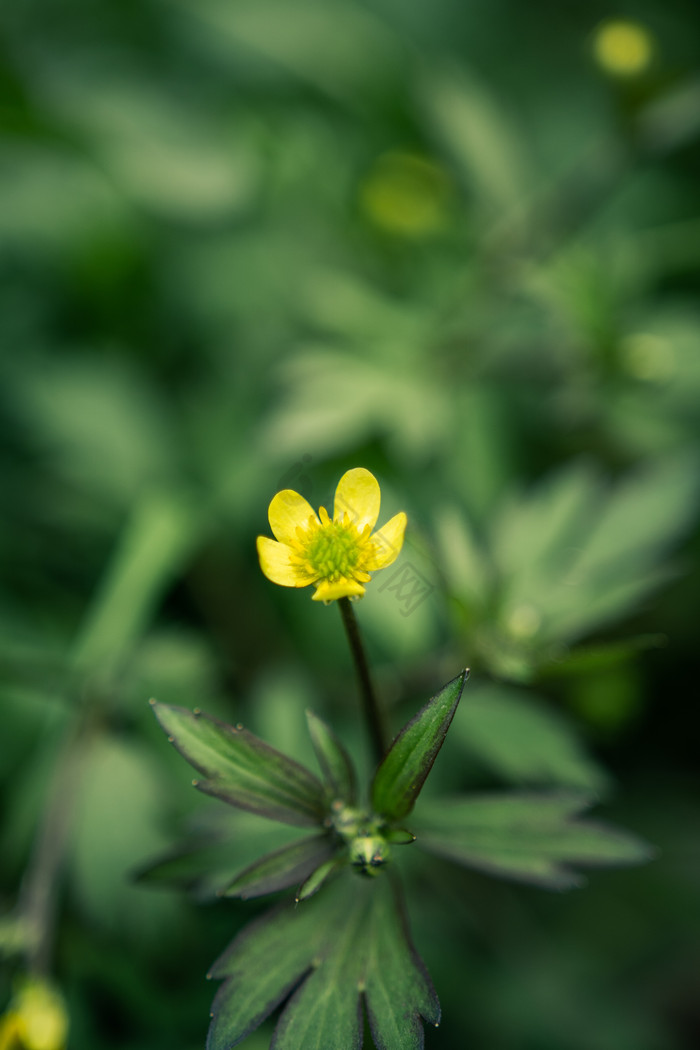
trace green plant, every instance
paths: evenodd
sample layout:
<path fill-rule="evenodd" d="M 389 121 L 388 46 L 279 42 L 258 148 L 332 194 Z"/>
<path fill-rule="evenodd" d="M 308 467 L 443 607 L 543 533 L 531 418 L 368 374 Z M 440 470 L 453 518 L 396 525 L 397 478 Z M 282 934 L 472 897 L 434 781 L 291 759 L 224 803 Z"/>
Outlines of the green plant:
<path fill-rule="evenodd" d="M 361 544 L 366 568 L 380 568 L 399 555 L 405 523 L 393 535 L 389 558 L 380 539 L 383 564 L 372 551 L 369 537 L 379 512 L 379 487 L 370 472 L 359 469 L 347 473 L 338 486 L 333 522 L 322 508 L 318 519 L 304 498 L 289 489 L 276 494 L 269 515 L 277 540 L 260 543 L 262 568 L 274 581 L 290 587 L 313 583 L 338 601 L 358 673 L 367 725 L 378 763 L 366 791 L 358 791 L 358 777 L 347 751 L 328 724 L 307 711 L 308 727 L 321 778 L 239 725 L 227 725 L 200 712 L 152 701 L 157 719 L 173 745 L 202 776 L 193 782 L 200 791 L 257 816 L 307 831 L 236 871 L 233 844 L 225 840 L 168 857 L 145 870 L 143 878 L 202 880 L 216 870 L 219 895 L 247 898 L 293 890 L 292 896 L 242 929 L 209 974 L 224 981 L 214 1001 L 207 1050 L 228 1050 L 239 1043 L 284 1002 L 273 1040 L 274 1050 L 348 1050 L 362 1046 L 362 1003 L 378 1050 L 416 1050 L 424 1044 L 421 1020 L 438 1025 L 440 1005 L 426 969 L 411 940 L 401 887 L 401 854 L 408 848 L 501 876 L 560 890 L 580 884 L 576 866 L 636 863 L 649 857 L 649 847 L 631 835 L 579 817 L 592 801 L 585 793 L 568 791 L 463 795 L 416 805 L 460 702 L 469 671 L 463 670 L 424 705 L 387 746 L 381 717 L 349 595 L 357 595 L 354 544 Z M 323 535 L 323 570 L 311 578 L 306 551 L 317 552 Z"/>

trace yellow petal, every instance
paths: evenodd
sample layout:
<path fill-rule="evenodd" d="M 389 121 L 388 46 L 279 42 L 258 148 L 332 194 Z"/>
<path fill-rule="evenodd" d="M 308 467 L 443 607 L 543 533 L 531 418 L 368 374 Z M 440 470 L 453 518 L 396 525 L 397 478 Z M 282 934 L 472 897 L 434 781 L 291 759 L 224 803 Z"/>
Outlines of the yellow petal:
<path fill-rule="evenodd" d="M 275 538 L 283 543 L 293 543 L 296 539 L 296 530 L 298 526 L 304 527 L 308 524 L 309 518 L 314 518 L 318 523 L 318 519 L 312 507 L 304 497 L 289 488 L 276 493 L 269 506 L 268 515 L 270 525 Z"/>
<path fill-rule="evenodd" d="M 381 494 L 379 484 L 373 474 L 365 468 L 353 468 L 345 473 L 341 478 L 336 489 L 334 508 L 334 520 L 340 520 L 344 514 L 348 515 L 352 524 L 360 530 L 367 524 L 372 529 L 376 523 L 379 514 Z"/>
<path fill-rule="evenodd" d="M 308 585 L 312 580 L 290 563 L 290 557 L 292 552 L 288 546 L 261 535 L 257 540 L 257 550 L 261 568 L 266 577 L 271 581 L 282 586 L 293 587 L 300 587 Z"/>
<path fill-rule="evenodd" d="M 317 587 L 312 597 L 314 601 L 330 601 L 349 596 L 361 596 L 365 594 L 365 588 L 359 583 L 350 579 L 346 579 L 335 582 L 322 581 Z"/>
<path fill-rule="evenodd" d="M 371 537 L 375 552 L 362 562 L 362 567 L 371 571 L 383 568 L 393 563 L 402 548 L 407 520 L 405 512 L 400 512 L 389 520 L 386 524 Z"/>

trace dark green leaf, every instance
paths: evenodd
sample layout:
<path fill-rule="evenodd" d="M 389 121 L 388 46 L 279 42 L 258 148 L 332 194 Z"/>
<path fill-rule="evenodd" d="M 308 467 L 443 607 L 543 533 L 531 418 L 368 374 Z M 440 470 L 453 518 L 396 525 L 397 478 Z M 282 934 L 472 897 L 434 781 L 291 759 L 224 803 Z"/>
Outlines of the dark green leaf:
<path fill-rule="evenodd" d="M 299 902 L 307 899 L 317 893 L 323 884 L 330 876 L 335 869 L 341 867 L 345 862 L 345 858 L 341 857 L 332 857 L 323 863 L 310 875 L 299 889 L 296 896 L 296 901 Z"/>
<path fill-rule="evenodd" d="M 590 866 L 621 865 L 639 863 L 649 859 L 652 853 L 648 845 L 632 835 L 596 822 L 578 819 L 578 814 L 589 805 L 584 796 L 567 794 L 538 795 L 513 793 L 442 800 L 425 807 L 412 819 L 418 842 L 423 848 L 466 866 L 477 868 L 498 876 L 508 877 L 554 889 L 564 889 L 579 885 L 584 881 L 569 865 L 575 864 Z"/>
<path fill-rule="evenodd" d="M 300 906 L 275 909 L 244 929 L 212 970 L 211 976 L 226 979 L 215 1000 L 207 1050 L 230 1050 L 265 1019 L 302 981 L 283 1011 L 271 1045 L 277 1050 L 360 1050 L 362 1029 L 361 998 L 364 993 L 374 1040 L 379 1050 L 420 1050 L 424 1043 L 420 1015 L 435 1024 L 439 1019 L 439 1005 L 427 973 L 411 943 L 398 893 L 388 878 L 363 880 L 348 872 L 333 881 L 317 896 Z"/>
<path fill-rule="evenodd" d="M 440 1008 L 437 996 L 423 962 L 412 944 L 402 903 L 395 886 L 393 900 L 388 900 L 389 886 L 380 886 L 387 896 L 386 904 L 379 910 L 375 904 L 372 935 L 368 940 L 365 985 L 365 999 L 371 1030 L 377 1050 L 419 1050 L 424 1044 L 420 1016 L 437 1027 L 440 1020 Z"/>
<path fill-rule="evenodd" d="M 598 792 L 606 786 L 607 778 L 603 770 L 587 755 L 571 727 L 562 717 L 521 690 L 500 686 L 482 686 L 471 692 L 469 704 L 462 708 L 454 724 L 453 733 L 467 749 L 485 762 L 497 773 L 516 783 L 549 783 Z"/>
<path fill-rule="evenodd" d="M 410 812 L 442 745 L 460 699 L 463 687 L 469 672 L 465 670 L 448 684 L 420 710 L 416 716 L 402 729 L 376 771 L 372 787 L 372 804 L 375 811 L 392 821 L 402 819 Z"/>
<path fill-rule="evenodd" d="M 195 782 L 198 789 L 243 809 L 287 823 L 298 825 L 314 825 L 322 822 L 325 809 L 325 797 L 321 783 L 303 767 L 239 726 L 229 726 L 198 712 L 153 702 L 156 717 L 178 751 L 208 779 Z"/>
<path fill-rule="evenodd" d="M 329 835 L 314 835 L 286 846 L 264 857 L 241 872 L 226 889 L 226 896 L 238 896 L 244 899 L 248 899 L 279 891 L 306 881 L 313 872 L 332 857 L 334 850 L 333 844 Z"/>
<path fill-rule="evenodd" d="M 324 783 L 331 799 L 341 799 L 347 804 L 353 805 L 356 801 L 356 781 L 355 772 L 350 757 L 345 749 L 328 725 L 308 709 L 306 714 L 310 736 L 322 773 Z"/>
<path fill-rule="evenodd" d="M 207 826 L 196 828 L 179 847 L 155 859 L 135 873 L 136 880 L 151 885 L 175 885 L 190 890 L 199 900 L 210 900 L 221 895 L 236 873 L 267 852 L 291 843 L 298 839 L 299 829 L 260 820 L 256 814 L 227 807 L 218 807 L 207 812 Z"/>

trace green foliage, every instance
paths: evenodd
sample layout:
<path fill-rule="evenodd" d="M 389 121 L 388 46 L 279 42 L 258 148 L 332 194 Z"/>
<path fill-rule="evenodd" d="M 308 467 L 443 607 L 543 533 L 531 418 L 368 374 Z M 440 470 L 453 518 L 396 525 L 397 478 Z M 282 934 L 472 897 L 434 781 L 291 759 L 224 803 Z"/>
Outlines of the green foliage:
<path fill-rule="evenodd" d="M 410 941 L 400 898 L 389 879 L 360 881 L 349 875 L 338 878 L 313 900 L 296 907 L 287 905 L 268 913 L 245 928 L 211 970 L 210 976 L 225 981 L 215 1000 L 207 1050 L 225 1050 L 236 1045 L 295 990 L 279 1020 L 272 1044 L 277 1050 L 302 1046 L 311 1050 L 357 1050 L 362 1044 L 361 1001 L 365 1003 L 375 1045 L 382 1050 L 417 1050 L 424 1045 L 419 1016 L 436 1025 L 440 1017 L 438 1001 L 424 967 Z"/>
<path fill-rule="evenodd" d="M 269 746 L 241 726 L 224 725 L 197 710 L 193 712 L 153 702 L 155 714 L 170 740 L 185 758 L 208 779 L 194 782 L 198 789 L 249 811 L 291 824 L 310 825 L 318 823 L 324 811 L 324 795 L 319 781 L 297 763 Z"/>
<path fill-rule="evenodd" d="M 300 840 L 269 854 L 240 873 L 226 889 L 226 894 L 247 899 L 272 893 L 306 882 L 313 873 L 333 857 L 334 848 L 330 835 L 307 838 Z"/>
<path fill-rule="evenodd" d="M 255 860 L 218 891 L 229 896 L 253 898 L 297 887 L 296 902 L 301 910 L 272 911 L 243 929 L 211 974 L 227 980 L 214 1002 L 208 1045 L 211 1050 L 227 1050 L 242 1040 L 296 989 L 282 1013 L 273 1040 L 273 1047 L 331 1049 L 361 1046 L 361 992 L 377 1048 L 421 1047 L 424 1043 L 418 1014 L 437 1023 L 440 1010 L 424 967 L 410 943 L 396 894 L 398 885 L 382 872 L 392 857 L 392 847 L 418 842 L 423 849 L 461 864 L 552 889 L 572 888 L 582 882 L 570 865 L 634 864 L 649 858 L 649 848 L 634 836 L 577 818 L 588 802 L 583 796 L 556 794 L 450 798 L 421 805 L 413 819 L 417 835 L 395 823 L 410 815 L 455 715 L 468 673 L 464 671 L 441 690 L 400 731 L 376 771 L 370 788 L 371 812 L 355 809 L 356 775 L 346 751 L 321 719 L 307 711 L 307 724 L 327 787 L 326 808 L 316 814 L 319 834 L 295 840 Z M 240 738 L 241 731 L 179 708 L 155 705 L 156 716 L 176 748 L 216 786 L 207 792 L 252 813 L 295 823 L 290 814 L 307 816 L 308 794 L 280 808 L 280 770 L 291 769 L 296 784 L 314 785 L 312 775 L 252 736 Z M 516 725 L 536 740 L 524 762 L 525 776 L 541 773 L 541 749 L 553 741 L 553 772 L 591 776 L 568 735 L 533 707 Z M 155 864 L 144 877 L 198 883 L 219 860 L 208 848 Z M 504 748 L 505 766 L 513 771 L 518 765 Z M 255 783 L 254 805 L 250 788 L 242 792 L 241 783 Z M 348 867 L 362 876 L 349 882 Z M 323 904 L 307 901 L 318 894 Z"/>
<path fill-rule="evenodd" d="M 649 847 L 634 836 L 600 824 L 578 819 L 578 814 L 590 804 L 584 796 L 560 794 L 542 795 L 530 794 L 524 795 L 510 794 L 457 799 L 443 799 L 437 804 L 423 808 L 417 826 L 418 840 L 424 848 L 458 863 L 497 875 L 533 883 L 552 889 L 565 889 L 581 885 L 581 877 L 569 867 L 575 864 L 594 866 L 610 864 L 636 864 L 652 856 Z"/>
<path fill-rule="evenodd" d="M 601 11 L 586 5 L 451 3 L 184 0 L 175 5 L 58 0 L 1 6 L 0 147 L 0 508 L 0 847 L 1 1013 L 43 927 L 48 929 L 47 967 L 66 994 L 75 1049 L 202 1050 L 209 994 L 196 977 L 258 904 L 227 900 L 196 910 L 185 896 L 146 889 L 172 882 L 211 902 L 249 867 L 310 837 L 338 836 L 337 853 L 287 890 L 319 908 L 337 883 L 382 896 L 389 873 L 401 869 L 415 932 L 445 1006 L 436 1046 L 555 1047 L 559 1050 L 687 1050 L 698 927 L 696 704 L 698 556 L 697 449 L 700 433 L 697 8 L 683 0 L 634 9 L 652 44 L 652 64 L 628 77 L 616 76 L 595 57 Z M 455 715 L 449 743 L 405 823 L 381 827 L 362 792 L 372 777 L 335 612 L 261 581 L 253 547 L 273 491 L 287 483 L 325 505 L 340 471 L 363 463 L 381 478 L 385 516 L 405 508 L 410 524 L 397 573 L 409 566 L 425 592 L 412 606 L 394 577 L 369 589 L 359 609 L 370 662 L 393 729 L 403 725 L 454 667 L 473 667 L 469 698 Z M 436 798 L 492 787 L 500 779 L 545 801 L 545 788 L 599 795 L 617 783 L 616 813 L 661 848 L 654 865 L 591 880 L 585 894 L 565 899 L 482 879 L 418 854 Z M 296 761 L 321 768 L 294 791 L 278 782 L 291 759 L 269 758 L 269 784 L 234 761 L 237 796 L 296 820 L 291 824 L 214 802 L 191 790 L 180 756 L 165 747 L 145 702 L 149 695 L 244 725 Z M 547 872 L 580 867 L 577 857 L 534 854 L 531 824 L 511 831 L 521 860 Z M 552 813 L 546 836 L 572 845 L 589 819 Z M 477 860 L 496 848 L 470 823 L 467 854 Z M 252 1050 L 265 1050 L 273 1036 L 270 1020 L 247 1038 Z M 611 839 L 591 831 L 591 848 L 612 851 Z M 504 823 L 497 857 L 508 875 Z"/>
<path fill-rule="evenodd" d="M 662 461 L 642 473 L 607 488 L 591 465 L 573 464 L 541 483 L 533 492 L 509 495 L 488 523 L 486 541 L 481 543 L 465 522 L 451 514 L 441 519 L 441 533 L 447 579 L 453 581 L 452 593 L 475 631 L 479 660 L 500 677 L 531 680 L 554 660 L 566 663 L 566 646 L 621 616 L 672 575 L 672 567 L 659 559 L 695 512 L 698 498 L 697 467 L 693 457 Z"/>
<path fill-rule="evenodd" d="M 354 805 L 357 799 L 356 774 L 348 753 L 328 725 L 308 709 L 306 715 L 309 732 L 317 759 L 322 772 L 325 786 L 330 801 L 339 798 L 344 800 L 347 804 Z"/>
<path fill-rule="evenodd" d="M 460 699 L 468 671 L 465 670 L 436 694 L 400 732 L 376 771 L 371 788 L 372 806 L 376 812 L 391 821 L 401 820 L 410 813 L 443 743 Z"/>
<path fill-rule="evenodd" d="M 453 730 L 453 740 L 458 740 L 468 754 L 475 756 L 498 775 L 513 783 L 562 785 L 598 794 L 609 784 L 607 774 L 586 752 L 573 726 L 541 700 L 525 691 L 501 685 L 477 685 L 470 690 L 469 704 L 463 706 Z"/>

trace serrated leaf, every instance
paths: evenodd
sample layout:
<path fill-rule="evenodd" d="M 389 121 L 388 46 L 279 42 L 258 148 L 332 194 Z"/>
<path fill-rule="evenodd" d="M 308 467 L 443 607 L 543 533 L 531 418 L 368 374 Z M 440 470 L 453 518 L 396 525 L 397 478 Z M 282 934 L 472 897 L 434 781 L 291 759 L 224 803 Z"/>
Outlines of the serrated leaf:
<path fill-rule="evenodd" d="M 376 771 L 372 786 L 372 804 L 375 811 L 390 820 L 400 820 L 410 812 L 443 743 L 461 696 L 464 684 L 469 672 L 465 670 L 448 684 L 420 710 L 416 716 L 401 730 Z"/>
<path fill-rule="evenodd" d="M 195 782 L 198 789 L 238 807 L 281 822 L 299 825 L 315 825 L 322 822 L 325 810 L 325 797 L 321 783 L 305 768 L 241 727 L 227 725 L 201 713 L 153 702 L 155 715 L 176 749 L 207 779 Z"/>
<path fill-rule="evenodd" d="M 403 906 L 396 892 L 391 906 L 386 906 L 374 922 L 373 933 L 367 944 L 368 960 L 366 970 L 365 999 L 371 1031 L 377 1050 L 418 1050 L 425 1045 L 420 1017 L 437 1027 L 440 1020 L 440 1008 L 438 999 L 422 960 L 412 945 Z"/>
<path fill-rule="evenodd" d="M 311 711 L 307 709 L 306 714 L 309 732 L 325 785 L 330 799 L 342 799 L 346 804 L 355 805 L 357 792 L 355 771 L 351 760 L 346 750 L 327 724 Z"/>
<path fill-rule="evenodd" d="M 596 822 L 579 819 L 577 815 L 589 805 L 585 797 L 574 794 L 557 794 L 545 795 L 511 793 L 447 799 L 423 808 L 413 822 L 419 844 L 422 848 L 466 866 L 480 869 L 494 875 L 537 884 L 550 889 L 565 889 L 580 885 L 583 880 L 570 865 L 598 866 L 636 864 L 649 859 L 652 854 L 650 847 L 632 834 Z"/>
<path fill-rule="evenodd" d="M 311 900 L 299 906 L 275 909 L 245 928 L 214 967 L 210 976 L 226 979 L 215 1001 L 206 1050 L 230 1050 L 251 1032 L 302 982 L 283 1010 L 271 1046 L 279 1050 L 360 1050 L 362 1029 L 361 1004 L 364 993 L 374 1041 L 379 1050 L 420 1050 L 424 1043 L 420 1016 L 435 1024 L 439 1019 L 439 1004 L 428 975 L 411 942 L 398 892 L 387 877 L 364 881 L 346 871 Z"/>
<path fill-rule="evenodd" d="M 470 693 L 470 702 L 460 712 L 452 731 L 466 748 L 481 759 L 497 773 L 516 783 L 548 783 L 598 792 L 605 788 L 608 779 L 605 773 L 585 752 L 572 728 L 561 716 L 522 691 L 506 687 L 483 686 Z"/>
<path fill-rule="evenodd" d="M 260 859 L 241 872 L 226 889 L 226 895 L 248 899 L 279 891 L 304 882 L 322 865 L 331 858 L 334 852 L 334 846 L 329 835 L 315 835 L 290 844 Z"/>

